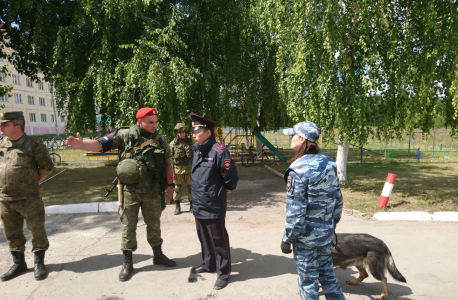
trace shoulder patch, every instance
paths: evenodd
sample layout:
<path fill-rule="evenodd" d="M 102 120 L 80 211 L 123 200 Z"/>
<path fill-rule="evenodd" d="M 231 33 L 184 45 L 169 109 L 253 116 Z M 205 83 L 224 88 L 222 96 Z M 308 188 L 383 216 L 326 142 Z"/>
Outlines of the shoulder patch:
<path fill-rule="evenodd" d="M 231 159 L 229 158 L 225 158 L 223 162 L 224 163 L 224 167 L 227 171 L 228 170 L 231 168 Z"/>
<path fill-rule="evenodd" d="M 292 183 L 293 179 L 291 175 L 288 175 L 287 182 L 287 192 L 288 192 L 290 191 L 292 187 Z"/>

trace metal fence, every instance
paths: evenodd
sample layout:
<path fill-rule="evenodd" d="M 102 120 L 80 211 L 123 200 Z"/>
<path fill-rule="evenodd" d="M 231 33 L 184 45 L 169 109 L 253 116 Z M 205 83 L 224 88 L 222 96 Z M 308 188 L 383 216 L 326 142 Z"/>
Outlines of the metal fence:
<path fill-rule="evenodd" d="M 446 163 L 458 163 L 458 152 L 452 151 L 423 151 L 419 148 L 410 150 L 402 149 L 386 149 L 386 159 L 400 161 L 419 162 Z M 379 161 L 385 159 L 385 150 L 375 150 L 360 148 L 349 148 L 348 157 L 347 161 L 357 161 L 362 163 L 367 162 Z M 337 155 L 337 149 L 321 149 L 322 152 L 335 160 Z"/>

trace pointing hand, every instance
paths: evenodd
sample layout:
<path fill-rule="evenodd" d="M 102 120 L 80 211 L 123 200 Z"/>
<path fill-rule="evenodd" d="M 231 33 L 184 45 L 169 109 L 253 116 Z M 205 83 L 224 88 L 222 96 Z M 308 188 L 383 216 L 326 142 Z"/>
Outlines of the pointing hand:
<path fill-rule="evenodd" d="M 81 149 L 81 148 L 83 144 L 83 140 L 80 134 L 81 133 L 77 133 L 77 137 L 76 138 L 71 136 L 68 137 L 67 142 L 69 147 L 75 149 Z"/>

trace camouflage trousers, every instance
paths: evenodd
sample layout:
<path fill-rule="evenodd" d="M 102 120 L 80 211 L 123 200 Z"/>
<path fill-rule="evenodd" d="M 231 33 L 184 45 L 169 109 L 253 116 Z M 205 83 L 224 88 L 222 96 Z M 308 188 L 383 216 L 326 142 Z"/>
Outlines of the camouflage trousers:
<path fill-rule="evenodd" d="M 306 246 L 300 239 L 293 241 L 293 248 L 295 261 L 299 276 L 298 281 L 299 288 L 302 299 L 313 300 L 319 300 L 319 287 L 317 282 L 317 278 L 321 285 L 326 298 L 326 299 L 339 300 L 345 299 L 345 298 L 341 290 L 339 282 L 333 270 L 333 266 L 331 244 L 323 246 Z"/>
<path fill-rule="evenodd" d="M 136 231 L 137 227 L 139 210 L 140 208 L 146 225 L 146 238 L 151 247 L 155 247 L 161 245 L 163 241 L 161 238 L 160 219 L 162 211 L 160 194 L 156 192 L 154 193 L 137 193 L 124 190 L 123 193 L 123 207 L 120 207 L 118 212 L 122 225 L 122 233 L 121 250 L 126 250 L 135 251 L 137 247 Z"/>
<path fill-rule="evenodd" d="M 188 196 L 188 200 L 192 202 L 191 189 L 191 173 L 187 173 L 189 174 L 183 174 L 181 175 L 175 174 L 176 178 L 176 180 L 174 180 L 175 185 L 176 185 L 174 189 L 173 198 L 174 201 L 178 201 L 181 200 L 182 196 L 182 189 L 183 185 L 187 185 Z"/>
<path fill-rule="evenodd" d="M 41 199 L 36 199 L 32 200 L 12 201 L 4 201 L 0 202 L 1 218 L 5 236 L 11 251 L 25 252 L 25 247 L 26 239 L 23 232 L 24 220 L 26 221 L 26 224 L 32 238 L 32 252 L 36 252 L 42 250 L 46 250 L 50 247 L 45 228 L 45 214 L 44 205 Z"/>

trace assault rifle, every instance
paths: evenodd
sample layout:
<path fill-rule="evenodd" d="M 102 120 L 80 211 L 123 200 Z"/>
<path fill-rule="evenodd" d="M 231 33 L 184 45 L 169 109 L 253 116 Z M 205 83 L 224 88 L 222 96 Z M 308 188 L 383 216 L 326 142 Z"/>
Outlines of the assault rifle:
<path fill-rule="evenodd" d="M 113 180 L 111 188 L 108 189 L 107 187 L 106 191 L 107 191 L 105 195 L 104 196 L 104 201 L 113 190 L 117 185 L 118 183 L 118 177 L 117 177 Z"/>
<path fill-rule="evenodd" d="M 118 189 L 118 206 L 121 207 L 123 206 L 122 188 L 122 184 L 118 179 L 118 177 L 116 177 L 113 181 L 110 189 L 106 189 L 107 193 L 104 196 L 104 201 L 107 197 L 117 185 Z"/>

